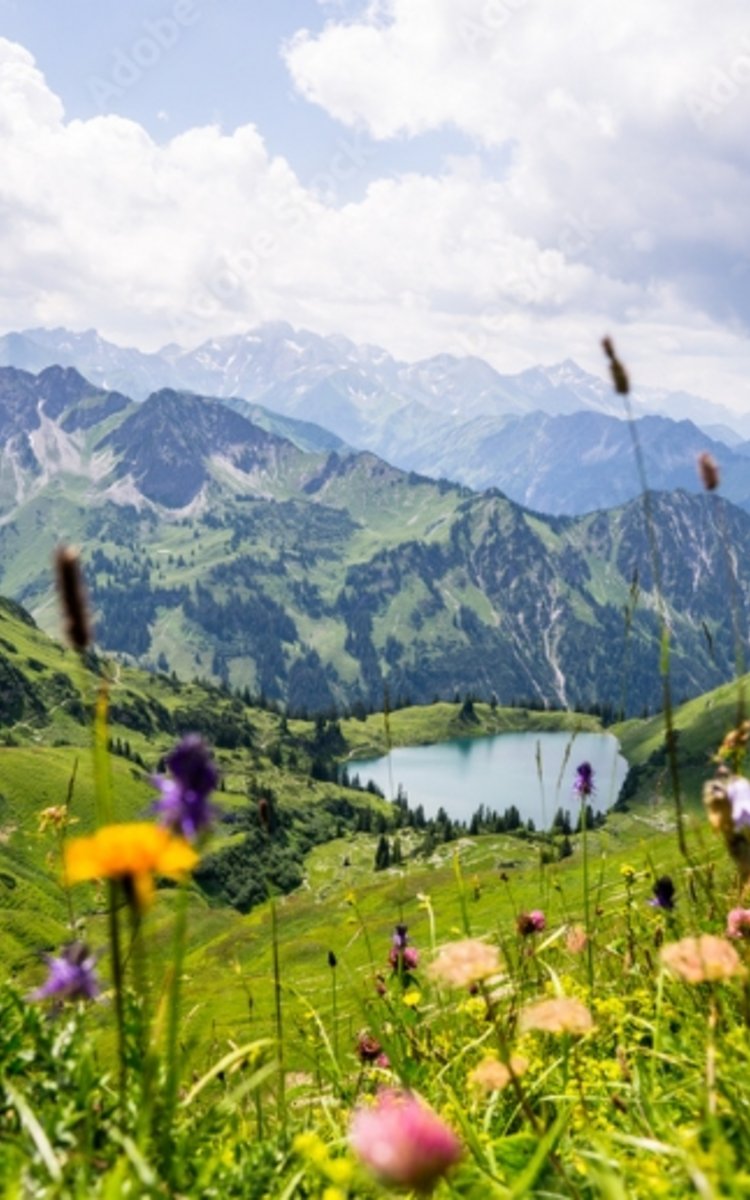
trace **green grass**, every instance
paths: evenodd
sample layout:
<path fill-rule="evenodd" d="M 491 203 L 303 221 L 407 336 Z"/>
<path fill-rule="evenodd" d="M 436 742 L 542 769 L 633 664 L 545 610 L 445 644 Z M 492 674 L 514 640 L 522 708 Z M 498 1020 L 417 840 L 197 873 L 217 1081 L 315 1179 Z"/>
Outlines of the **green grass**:
<path fill-rule="evenodd" d="M 582 836 L 574 836 L 572 856 L 544 864 L 541 840 L 498 835 L 459 838 L 420 858 L 416 833 L 401 831 L 403 865 L 374 873 L 376 834 L 355 834 L 315 847 L 306 858 L 304 887 L 244 915 L 209 904 L 194 885 L 188 888 L 180 1047 L 183 1098 L 197 1083 L 200 1095 L 173 1117 L 164 1116 L 162 1067 L 131 1054 L 127 1101 L 118 1109 L 113 1005 L 105 1002 L 67 1022 L 45 1023 L 27 1003 L 0 988 L 0 1168 L 9 1188 L 46 1196 L 214 1195 L 352 1200 L 380 1195 L 347 1148 L 346 1131 L 353 1107 L 380 1082 L 412 1086 L 459 1132 L 466 1151 L 452 1181 L 438 1184 L 437 1196 L 627 1198 L 742 1197 L 748 1194 L 746 995 L 740 982 L 692 988 L 661 973 L 658 947 L 698 931 L 720 934 L 738 895 L 734 870 L 700 811 L 700 785 L 712 772 L 711 755 L 736 716 L 736 687 L 726 686 L 677 709 L 691 864 L 679 855 L 663 757 L 664 728 L 659 717 L 613 727 L 630 762 L 643 768 L 631 806 L 588 835 L 588 870 L 584 866 Z M 23 993 L 42 979 L 41 951 L 54 952 L 70 934 L 55 835 L 38 829 L 39 810 L 64 802 L 75 765 L 71 836 L 92 828 L 94 792 L 88 728 L 49 703 L 47 718 L 23 720 L 4 730 L 11 744 L 0 747 L 0 955 Z M 341 723 L 349 755 L 511 730 L 598 729 L 595 717 L 475 706 L 476 722 L 462 721 L 457 703 L 392 712 L 389 739 L 382 715 Z M 252 709 L 253 748 L 219 751 L 226 789 L 219 798 L 226 809 L 245 805 L 250 776 L 273 788 L 280 804 L 318 803 L 335 788 L 305 776 L 311 725 Z M 47 699 L 58 671 L 90 700 L 95 682 L 68 652 L 0 606 L 5 655 Z M 507 977 L 496 1002 L 437 985 L 426 970 L 438 946 L 469 935 L 497 944 Z M 144 920 L 140 936 L 151 986 L 152 1030 L 163 1047 L 180 891 L 165 887 Z M 167 713 L 233 705 L 227 695 L 119 666 L 111 682 L 112 703 L 159 703 Z M 585 1002 L 597 1029 L 580 1041 L 519 1032 L 518 1009 L 557 991 Z M 512 1088 L 486 1097 L 470 1084 L 469 1074 L 491 1047 L 502 1056 L 503 1037 L 529 1060 L 520 1103 Z M 116 755 L 110 761 L 117 817 L 140 817 L 153 795 L 143 769 Z M 77 934 L 104 952 L 109 938 L 105 894 L 92 884 L 71 891 Z M 421 963 L 403 986 L 388 962 L 393 927 L 404 922 Z M 174 735 L 120 726 L 111 729 L 153 766 Z M 389 1074 L 361 1064 L 356 1057 L 357 1033 L 367 1027 L 392 1060 Z M 286 1102 L 272 1051 L 276 1031 L 274 935 L 280 970 Z M 671 915 L 648 906 L 655 878 L 667 874 L 675 880 L 678 906 Z M 518 915 L 534 908 L 545 911 L 545 932 L 528 940 L 515 932 Z M 299 772 L 273 765 L 268 755 L 279 742 L 303 757 Z M 567 948 L 569 931 L 588 922 L 590 956 Z M 137 1045 L 139 1013 L 128 1008 L 126 1037 Z M 231 828 L 219 827 L 215 846 L 237 837 Z M 228 1055 L 229 1066 L 200 1083 Z M 334 1017 L 332 951 L 335 956 L 336 1008 Z M 259 1048 L 230 1056 L 247 1042 Z"/>

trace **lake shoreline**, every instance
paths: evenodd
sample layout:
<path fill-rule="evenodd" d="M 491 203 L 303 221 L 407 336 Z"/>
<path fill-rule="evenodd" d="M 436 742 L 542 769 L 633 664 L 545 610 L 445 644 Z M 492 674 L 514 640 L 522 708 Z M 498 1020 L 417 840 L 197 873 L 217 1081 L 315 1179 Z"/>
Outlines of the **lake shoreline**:
<path fill-rule="evenodd" d="M 461 718 L 463 704 L 440 701 L 431 705 L 403 708 L 389 713 L 387 722 L 382 712 L 368 715 L 364 720 L 348 718 L 339 722 L 347 748 L 338 761 L 349 764 L 352 760 L 380 756 L 397 747 L 435 745 L 458 738 L 474 739 L 505 733 L 535 732 L 600 733 L 607 732 L 598 717 L 590 714 L 569 711 L 503 707 L 481 702 L 473 703 L 474 721 Z"/>
<path fill-rule="evenodd" d="M 582 803 L 574 788 L 577 767 L 584 761 L 594 765 L 595 790 L 588 799 L 594 812 L 607 812 L 614 806 L 629 768 L 614 734 L 597 731 L 523 730 L 471 738 L 461 737 L 427 745 L 395 747 L 384 755 L 352 759 L 346 764 L 350 777 L 358 776 L 361 787 L 373 782 L 388 799 L 405 796 L 412 810 L 420 806 L 428 819 L 436 817 L 441 809 L 453 820 L 468 823 L 479 808 L 501 815 L 512 807 L 517 808 L 524 823 L 531 821 L 536 829 L 548 830 L 558 810 L 568 811 L 574 824 Z"/>

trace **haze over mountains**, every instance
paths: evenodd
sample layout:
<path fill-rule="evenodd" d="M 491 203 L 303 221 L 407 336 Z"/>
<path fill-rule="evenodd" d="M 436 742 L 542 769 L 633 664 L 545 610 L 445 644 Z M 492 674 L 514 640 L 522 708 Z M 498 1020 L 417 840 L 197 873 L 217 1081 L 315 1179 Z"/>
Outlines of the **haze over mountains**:
<path fill-rule="evenodd" d="M 496 486 L 523 504 L 544 512 L 576 514 L 621 503 L 640 492 L 630 435 L 621 404 L 605 380 L 587 374 L 570 361 L 503 377 L 482 359 L 442 355 L 414 364 L 401 363 L 376 346 L 358 346 L 342 337 L 324 337 L 275 322 L 243 335 L 212 340 L 189 352 L 172 345 L 154 354 L 118 347 L 90 331 L 78 334 L 63 330 L 33 330 L 0 338 L 0 363 L 35 372 L 55 363 L 74 366 L 95 384 L 140 400 L 163 387 L 221 397 L 259 424 L 310 449 L 367 449 L 401 468 L 456 481 L 478 489 Z M 698 490 L 694 461 L 699 451 L 709 449 L 721 461 L 724 495 L 743 506 L 750 504 L 747 463 L 750 418 L 689 395 L 644 389 L 632 399 L 650 487 L 667 490 L 679 487 Z M 305 421 L 306 429 L 285 424 L 283 418 Z"/>
<path fill-rule="evenodd" d="M 163 388 L 142 402 L 96 387 L 70 368 L 52 367 L 37 375 L 0 368 L 0 591 L 24 603 L 50 629 L 57 624 L 49 562 L 57 539 L 76 540 L 84 549 L 101 646 L 186 677 L 207 676 L 314 711 L 341 704 L 381 705 L 386 683 L 393 696 L 424 701 L 458 692 L 565 705 L 607 704 L 635 711 L 658 704 L 658 617 L 641 500 L 574 519 L 534 515 L 495 490 L 480 493 L 397 469 L 370 453 L 310 448 L 261 427 L 219 400 Z M 676 696 L 696 694 L 731 675 L 733 652 L 724 537 L 736 559 L 740 601 L 750 600 L 750 515 L 718 498 L 677 493 L 653 496 L 654 520 L 673 641 L 673 680 Z"/>

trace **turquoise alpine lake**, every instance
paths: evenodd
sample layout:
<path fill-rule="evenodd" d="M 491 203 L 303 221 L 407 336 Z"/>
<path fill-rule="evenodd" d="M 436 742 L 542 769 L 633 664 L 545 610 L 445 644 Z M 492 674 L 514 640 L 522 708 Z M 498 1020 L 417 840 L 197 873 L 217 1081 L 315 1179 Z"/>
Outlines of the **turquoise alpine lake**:
<path fill-rule="evenodd" d="M 615 801 L 629 767 L 613 735 L 592 733 L 530 732 L 457 739 L 437 744 L 394 748 L 388 755 L 373 759 L 348 761 L 347 768 L 350 779 L 358 775 L 363 786 L 371 779 L 390 800 L 402 788 L 412 809 L 421 805 L 427 818 L 434 817 L 441 807 L 451 819 L 468 823 L 480 805 L 500 813 L 515 804 L 524 822 L 532 818 L 537 829 L 549 828 L 558 807 L 569 810 L 575 824 L 580 801 L 573 791 L 577 765 L 588 761 L 594 769 L 595 792 L 590 800 L 595 811 L 606 811 Z"/>

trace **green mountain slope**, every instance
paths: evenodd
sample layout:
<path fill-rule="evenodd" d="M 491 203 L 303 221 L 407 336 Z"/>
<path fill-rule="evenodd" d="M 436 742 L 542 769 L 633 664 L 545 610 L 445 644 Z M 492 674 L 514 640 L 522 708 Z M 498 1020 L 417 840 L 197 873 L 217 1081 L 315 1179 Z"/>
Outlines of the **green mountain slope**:
<path fill-rule="evenodd" d="M 11 437 L 0 459 L 0 484 L 7 485 L 0 534 L 0 586 L 54 628 L 50 555 L 58 539 L 75 540 L 84 548 L 101 647 L 188 678 L 196 675 L 285 701 L 293 710 L 324 711 L 335 705 L 381 706 L 386 685 L 394 698 L 422 702 L 469 691 L 481 697 L 578 707 L 604 704 L 633 713 L 659 705 L 658 620 L 649 535 L 640 502 L 578 518 L 548 518 L 521 508 L 496 491 L 481 493 L 397 470 L 370 454 L 309 453 L 215 401 L 171 391 L 157 393 L 138 407 L 94 393 L 75 372 L 52 369 L 37 378 L 16 371 L 4 381 L 15 397 L 14 419 L 29 440 L 24 452 Z M 713 498 L 679 493 L 652 496 L 653 519 L 672 640 L 674 687 L 677 698 L 698 693 L 730 676 L 733 656 L 727 561 L 732 556 L 741 606 L 750 595 L 750 516 Z M 105 415 L 91 424 L 82 420 L 80 406 Z"/>

